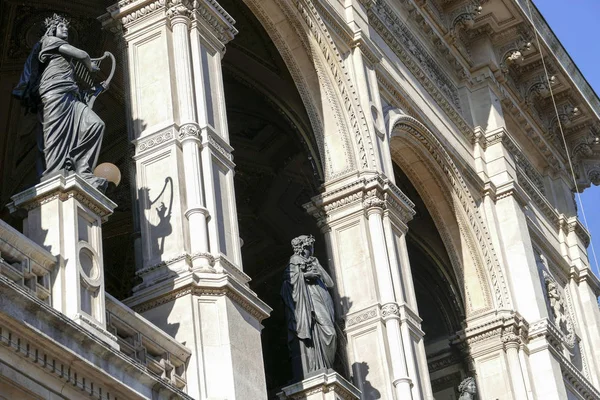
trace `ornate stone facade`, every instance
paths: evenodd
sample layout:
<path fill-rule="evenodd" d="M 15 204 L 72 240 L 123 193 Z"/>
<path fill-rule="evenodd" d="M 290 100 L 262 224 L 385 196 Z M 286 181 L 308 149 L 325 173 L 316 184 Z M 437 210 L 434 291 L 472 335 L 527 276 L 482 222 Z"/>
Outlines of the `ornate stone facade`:
<path fill-rule="evenodd" d="M 329 0 L 122 0 L 108 7 L 100 0 L 82 0 L 69 5 L 74 44 L 117 54 L 119 65 L 110 92 L 95 104 L 107 127 L 101 161 L 111 161 L 125 170 L 122 187 L 109 187 L 106 197 L 71 176 L 36 185 L 33 179 L 36 119 L 21 114 L 8 89 L 19 79 L 19 69 L 37 38 L 34 27 L 58 9 L 55 1 L 44 0 L 28 5 L 9 0 L 1 4 L 0 34 L 7 50 L 0 55 L 0 148 L 2 155 L 0 194 L 13 213 L 2 212 L 0 234 L 0 398 L 80 398 L 82 394 L 100 399 L 437 399 L 600 399 L 600 281 L 590 272 L 587 252 L 590 236 L 578 219 L 572 193 L 600 183 L 600 102 L 529 0 L 354 0 L 343 3 Z M 319 245 L 315 254 L 333 280 L 337 350 L 334 367 L 293 383 L 279 289 L 292 237 L 313 234 Z"/>

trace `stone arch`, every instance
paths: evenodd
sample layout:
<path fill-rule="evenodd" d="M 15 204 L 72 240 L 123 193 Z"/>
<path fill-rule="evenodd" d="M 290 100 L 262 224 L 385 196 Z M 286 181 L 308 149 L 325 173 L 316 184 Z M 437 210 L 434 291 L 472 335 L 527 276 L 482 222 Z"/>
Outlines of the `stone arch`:
<path fill-rule="evenodd" d="M 324 179 L 328 180 L 355 170 L 372 168 L 375 164 L 375 152 L 368 130 L 365 116 L 358 99 L 349 74 L 344 64 L 341 56 L 319 13 L 310 0 L 279 1 L 275 0 L 243 0 L 258 19 L 278 50 L 295 82 L 310 119 L 317 143 L 324 171 Z"/>
<path fill-rule="evenodd" d="M 510 307 L 511 301 L 506 281 L 481 213 L 459 170 L 446 150 L 436 136 L 419 121 L 394 109 L 388 115 L 388 124 L 390 135 L 390 149 L 393 159 L 406 174 L 422 197 L 442 238 L 458 280 L 463 283 L 462 290 L 468 319 L 494 309 L 506 309 Z"/>

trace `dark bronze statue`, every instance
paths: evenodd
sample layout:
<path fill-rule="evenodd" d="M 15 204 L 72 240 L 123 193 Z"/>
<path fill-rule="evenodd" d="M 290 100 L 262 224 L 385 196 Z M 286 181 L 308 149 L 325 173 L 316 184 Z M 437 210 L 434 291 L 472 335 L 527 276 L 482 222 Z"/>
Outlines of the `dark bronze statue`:
<path fill-rule="evenodd" d="M 60 15 L 55 14 L 45 20 L 46 31 L 39 42 L 34 47 L 28 58 L 20 81 L 13 93 L 30 112 L 37 112 L 42 126 L 41 134 L 38 138 L 38 146 L 42 155 L 38 171 L 42 181 L 63 172 L 76 172 L 93 186 L 101 190 L 105 189 L 107 180 L 92 175 L 97 162 L 105 127 L 104 123 L 92 109 L 89 103 L 90 96 L 82 91 L 76 81 L 74 64 L 78 62 L 82 64 L 91 72 L 96 72 L 99 68 L 86 52 L 67 43 L 69 32 L 69 21 Z M 106 89 L 107 83 L 102 83 L 100 90 Z"/>
<path fill-rule="evenodd" d="M 334 309 L 333 302 L 327 288 L 333 288 L 333 280 L 313 255 L 314 237 L 303 235 L 291 240 L 294 252 L 285 271 L 281 295 L 285 304 L 288 334 L 288 343 L 291 353 L 295 380 L 301 380 L 312 372 L 332 368 L 334 361 L 336 349 L 336 331 L 334 321 Z"/>

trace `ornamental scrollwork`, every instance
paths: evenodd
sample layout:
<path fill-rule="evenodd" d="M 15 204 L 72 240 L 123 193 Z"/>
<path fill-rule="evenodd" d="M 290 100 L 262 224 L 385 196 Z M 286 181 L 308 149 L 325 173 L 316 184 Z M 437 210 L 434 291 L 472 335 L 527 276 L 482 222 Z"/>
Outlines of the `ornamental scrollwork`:
<path fill-rule="evenodd" d="M 166 13 L 169 18 L 173 19 L 177 17 L 184 17 L 189 18 L 191 15 L 191 2 L 188 0 L 168 0 L 167 5 L 167 9 Z"/>
<path fill-rule="evenodd" d="M 384 304 L 381 308 L 381 314 L 384 319 L 394 318 L 395 317 L 399 317 L 400 315 L 400 310 L 397 304 L 395 303 L 386 303 L 388 304 Z"/>
<path fill-rule="evenodd" d="M 180 141 L 182 141 L 188 138 L 194 138 L 198 140 L 202 139 L 201 138 L 201 133 L 200 129 L 196 124 L 190 123 L 184 125 L 180 127 L 178 136 Z"/>

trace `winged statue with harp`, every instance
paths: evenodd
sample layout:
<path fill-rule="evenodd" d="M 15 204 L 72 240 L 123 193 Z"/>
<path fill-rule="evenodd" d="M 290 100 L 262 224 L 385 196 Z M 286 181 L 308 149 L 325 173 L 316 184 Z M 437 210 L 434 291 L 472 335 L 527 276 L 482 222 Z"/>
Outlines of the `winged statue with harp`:
<path fill-rule="evenodd" d="M 107 52 L 101 58 L 91 59 L 88 53 L 69 44 L 69 21 L 62 16 L 55 14 L 44 21 L 46 30 L 40 41 L 36 43 L 27 60 L 19 83 L 12 93 L 19 98 L 28 111 L 37 112 L 42 128 L 38 137 L 38 147 L 42 156 L 37 170 L 42 181 L 50 178 L 62 172 L 75 172 L 99 190 L 104 191 L 106 187 L 106 180 L 93 175 L 93 171 L 97 163 L 105 127 L 104 123 L 92 109 L 93 104 L 98 95 L 107 89 L 115 69 L 115 60 L 113 55 Z M 105 81 L 95 84 L 91 75 L 100 70 L 99 63 L 105 59 L 111 59 L 112 65 L 108 77 Z"/>

